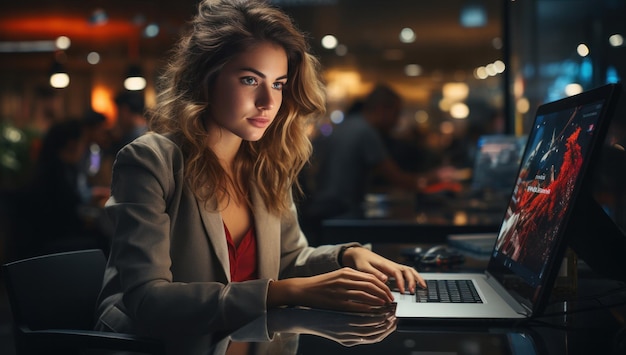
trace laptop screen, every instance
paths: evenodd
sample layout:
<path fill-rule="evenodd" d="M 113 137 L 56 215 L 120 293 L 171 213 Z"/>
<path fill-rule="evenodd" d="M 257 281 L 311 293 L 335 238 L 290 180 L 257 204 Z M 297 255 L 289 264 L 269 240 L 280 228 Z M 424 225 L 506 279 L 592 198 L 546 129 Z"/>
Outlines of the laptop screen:
<path fill-rule="evenodd" d="M 540 106 L 537 112 L 518 171 L 513 190 L 490 261 L 488 270 L 523 303 L 535 311 L 537 301 L 549 291 L 560 266 L 565 246 L 563 239 L 565 227 L 586 170 L 597 151 L 595 142 L 605 134 L 606 128 L 607 104 L 614 87 L 610 85 Z"/>

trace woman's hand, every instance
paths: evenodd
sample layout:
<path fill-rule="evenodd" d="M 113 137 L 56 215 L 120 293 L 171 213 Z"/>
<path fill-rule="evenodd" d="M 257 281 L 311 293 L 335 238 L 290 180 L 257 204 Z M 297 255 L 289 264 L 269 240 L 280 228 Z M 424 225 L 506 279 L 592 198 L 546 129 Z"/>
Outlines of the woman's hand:
<path fill-rule="evenodd" d="M 395 316 L 395 309 L 384 312 L 368 315 L 303 308 L 295 307 L 274 309 L 267 312 L 267 326 L 270 333 L 279 332 L 277 333 L 307 334 L 319 336 L 336 342 L 346 347 L 376 343 L 383 340 L 397 328 L 397 320 Z"/>
<path fill-rule="evenodd" d="M 302 278 L 294 278 L 274 281 L 269 284 L 267 303 L 268 308 L 279 306 L 302 306 L 325 309 L 353 312 L 379 312 L 386 309 L 393 301 L 393 297 L 389 288 L 382 279 L 369 272 L 364 272 L 347 267 L 324 274 Z"/>
<path fill-rule="evenodd" d="M 416 292 L 416 285 L 426 289 L 425 281 L 413 267 L 408 266 L 396 263 L 377 254 L 366 248 L 360 247 L 350 247 L 343 252 L 342 264 L 373 275 L 384 283 L 391 277 L 395 278 L 399 290 L 402 294 L 406 291 L 405 284 L 411 294 Z"/>

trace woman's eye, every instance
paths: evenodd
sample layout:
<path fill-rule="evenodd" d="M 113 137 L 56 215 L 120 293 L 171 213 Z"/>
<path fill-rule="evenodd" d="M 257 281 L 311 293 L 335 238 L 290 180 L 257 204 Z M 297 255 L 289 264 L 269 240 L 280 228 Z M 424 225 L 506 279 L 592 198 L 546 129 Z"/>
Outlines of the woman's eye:
<path fill-rule="evenodd" d="M 257 82 L 255 78 L 251 77 L 245 77 L 241 79 L 241 82 L 246 85 L 253 85 L 257 84 Z"/>
<path fill-rule="evenodd" d="M 273 84 L 273 88 L 277 90 L 283 90 L 285 83 L 281 82 L 277 82 Z"/>

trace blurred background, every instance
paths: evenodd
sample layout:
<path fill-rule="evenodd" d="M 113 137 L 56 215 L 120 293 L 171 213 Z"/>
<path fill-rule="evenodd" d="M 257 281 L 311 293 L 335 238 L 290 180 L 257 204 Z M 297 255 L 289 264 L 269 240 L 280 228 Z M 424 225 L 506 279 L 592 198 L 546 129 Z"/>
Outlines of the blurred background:
<path fill-rule="evenodd" d="M 626 74 L 626 0 L 453 0 L 431 1 L 399 0 L 270 0 L 290 14 L 309 38 L 313 53 L 321 59 L 328 91 L 328 111 L 311 130 L 312 137 L 328 135 L 343 121 L 346 111 L 378 83 L 385 83 L 398 92 L 404 101 L 400 119 L 393 132 L 396 137 L 434 152 L 436 156 L 431 165 L 446 164 L 462 169 L 472 167 L 476 140 L 483 134 L 525 135 L 537 105 L 607 83 L 621 81 Z M 119 92 L 136 91 L 144 98 L 146 107 L 154 106 L 158 76 L 174 43 L 196 9 L 197 0 L 54 0 L 32 0 L 27 2 L 3 1 L 0 10 L 0 185 L 5 191 L 18 188 L 25 182 L 33 163 L 37 143 L 51 123 L 71 117 L 83 117 L 89 109 L 105 115 L 105 128 L 113 129 L 120 115 L 114 99 Z"/>
<path fill-rule="evenodd" d="M 455 139 L 468 141 L 484 132 L 523 134 L 527 121 L 538 104 L 623 78 L 626 64 L 625 27 L 626 2 L 622 0 L 539 0 L 517 1 L 485 0 L 447 0 L 432 2 L 405 0 L 382 1 L 372 0 L 272 0 L 290 14 L 309 36 L 313 51 L 322 61 L 329 94 L 328 114 L 316 128 L 326 134 L 343 119 L 342 112 L 378 82 L 388 83 L 406 99 L 400 123 L 396 129 L 399 135 L 427 134 L 428 144 L 442 150 Z M 0 15 L 0 123 L 24 130 L 32 126 L 38 115 L 57 117 L 80 116 L 90 107 L 105 114 L 110 126 L 117 119 L 113 99 L 130 75 L 138 75 L 145 79 L 134 86 L 144 94 L 147 106 L 154 105 L 156 80 L 170 49 L 196 8 L 197 0 L 106 0 L 61 1 L 34 0 L 26 2 L 2 2 Z M 2 186 L 20 183 L 12 178 L 23 164 L 9 152 L 2 150 Z"/>

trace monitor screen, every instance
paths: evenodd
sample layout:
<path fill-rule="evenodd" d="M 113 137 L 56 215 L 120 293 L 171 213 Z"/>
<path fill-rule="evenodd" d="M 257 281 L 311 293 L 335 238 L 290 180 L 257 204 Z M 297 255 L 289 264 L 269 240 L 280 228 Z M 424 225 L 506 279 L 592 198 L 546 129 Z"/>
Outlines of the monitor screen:
<path fill-rule="evenodd" d="M 505 135 L 484 135 L 478 138 L 476 148 L 476 152 L 471 185 L 472 190 L 478 190 L 487 189 L 509 193 L 515 181 L 516 174 L 520 164 L 521 158 L 526 142 L 526 136 Z"/>

